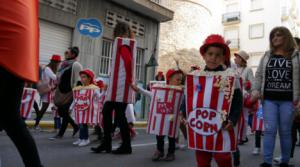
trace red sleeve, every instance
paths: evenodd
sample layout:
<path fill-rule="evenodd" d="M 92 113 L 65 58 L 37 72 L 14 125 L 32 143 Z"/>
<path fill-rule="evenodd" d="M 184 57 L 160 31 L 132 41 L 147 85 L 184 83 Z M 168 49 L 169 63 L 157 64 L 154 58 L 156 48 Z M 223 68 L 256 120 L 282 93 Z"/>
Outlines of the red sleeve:
<path fill-rule="evenodd" d="M 127 77 L 126 78 L 126 82 L 128 83 L 132 83 L 133 76 L 132 71 L 132 54 L 131 49 L 127 46 L 122 46 L 120 49 L 121 54 L 120 52 L 122 58 L 124 62 L 125 69 Z"/>

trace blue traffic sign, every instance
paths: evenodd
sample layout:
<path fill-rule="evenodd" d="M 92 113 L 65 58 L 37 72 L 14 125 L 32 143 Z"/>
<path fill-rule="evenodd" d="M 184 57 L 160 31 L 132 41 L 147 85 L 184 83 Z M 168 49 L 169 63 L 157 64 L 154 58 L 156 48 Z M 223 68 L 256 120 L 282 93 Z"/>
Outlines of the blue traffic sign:
<path fill-rule="evenodd" d="M 94 18 L 88 18 L 86 19 L 82 19 L 78 20 L 77 25 L 77 29 L 81 35 L 88 36 L 95 38 L 100 37 L 103 33 L 103 27 L 100 21 Z"/>

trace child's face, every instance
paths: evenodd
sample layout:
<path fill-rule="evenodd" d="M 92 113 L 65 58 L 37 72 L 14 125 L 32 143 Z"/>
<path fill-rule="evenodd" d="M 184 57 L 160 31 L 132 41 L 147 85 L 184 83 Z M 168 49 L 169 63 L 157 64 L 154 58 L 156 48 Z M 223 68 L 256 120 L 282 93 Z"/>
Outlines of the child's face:
<path fill-rule="evenodd" d="M 206 52 L 205 53 L 203 57 L 206 64 L 207 68 L 212 69 L 214 69 L 221 65 L 224 61 L 223 49 L 219 47 L 218 47 L 210 46 L 212 47 L 208 47 Z"/>
<path fill-rule="evenodd" d="M 171 77 L 169 81 L 169 85 L 172 85 L 177 86 L 182 85 L 183 75 L 182 73 L 177 73 L 175 74 Z"/>
<path fill-rule="evenodd" d="M 81 74 L 80 76 L 82 84 L 85 85 L 89 85 L 91 80 L 86 74 Z"/>
<path fill-rule="evenodd" d="M 235 56 L 234 60 L 235 64 L 240 65 L 242 65 L 243 61 L 241 57 L 239 56 Z"/>

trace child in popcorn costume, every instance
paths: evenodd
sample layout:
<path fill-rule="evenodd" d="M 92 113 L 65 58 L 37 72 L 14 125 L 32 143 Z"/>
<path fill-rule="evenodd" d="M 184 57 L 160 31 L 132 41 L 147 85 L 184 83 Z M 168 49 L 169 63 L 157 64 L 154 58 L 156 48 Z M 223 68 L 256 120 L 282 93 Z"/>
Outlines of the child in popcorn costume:
<path fill-rule="evenodd" d="M 164 154 L 164 141 L 165 135 L 156 135 L 157 147 L 157 149 L 152 157 L 152 160 L 155 161 L 163 160 L 167 161 L 171 161 L 175 160 L 175 147 L 176 139 L 177 135 L 171 136 L 169 134 L 168 139 L 169 145 L 168 152 L 165 158 Z M 181 87 L 184 80 L 184 72 L 178 68 L 179 69 L 169 69 L 166 74 L 166 80 L 167 86 Z M 137 85 L 132 85 L 133 89 L 149 97 L 151 97 L 151 104 L 153 104 L 153 100 L 155 101 L 154 97 L 155 98 L 159 98 L 155 96 L 156 92 L 152 90 L 151 92 L 142 88 L 135 86 Z M 178 122 L 179 117 L 174 116 L 172 121 L 174 122 Z M 179 107 L 183 99 L 183 93 L 182 95 L 178 105 Z M 167 123 L 165 123 L 164 122 L 164 126 L 167 126 Z M 162 129 L 167 128 L 165 127 L 159 127 Z M 151 122 L 151 119 L 148 123 L 148 127 L 149 127 L 149 123 Z M 154 110 L 158 108 L 154 107 Z M 151 132 L 150 132 L 152 134 L 156 134 Z M 165 102 L 166 106 L 167 105 L 166 103 L 168 102 Z M 161 122 L 163 119 L 162 117 Z M 164 121 L 168 122 L 165 120 L 164 120 Z M 178 129 L 175 130 L 178 131 Z M 177 134 L 176 131 L 175 134 Z M 176 119 L 178 120 L 173 120 Z M 162 126 L 163 126 L 163 125 L 159 125 Z"/>
<path fill-rule="evenodd" d="M 99 104 L 98 108 L 99 106 L 99 111 L 97 113 L 97 124 L 94 128 L 95 131 L 94 131 L 97 136 L 97 140 L 100 141 L 102 140 L 103 132 L 103 116 L 102 111 L 103 105 L 105 98 L 105 92 L 107 88 L 107 86 L 104 82 L 103 80 L 99 79 L 97 81 L 96 79 L 96 84 L 100 90 L 100 93 L 103 94 L 102 98 L 100 98 Z"/>
<path fill-rule="evenodd" d="M 23 90 L 21 102 L 20 111 L 20 115 L 23 121 L 28 120 L 26 119 L 31 118 L 32 109 L 33 109 L 34 100 L 37 94 L 37 90 L 29 87 L 30 85 L 29 83 L 25 83 L 25 88 Z"/>
<path fill-rule="evenodd" d="M 223 143 L 223 148 L 220 150 L 215 149 L 205 150 L 207 149 L 200 150 L 196 150 L 196 158 L 198 167 L 210 167 L 212 158 L 214 158 L 219 167 L 232 167 L 232 160 L 231 153 L 236 150 L 236 138 L 235 133 L 228 133 L 229 132 L 234 132 L 234 127 L 239 119 L 242 108 L 242 92 L 240 88 L 235 88 L 234 91 L 230 111 L 227 117 L 226 121 L 223 122 L 222 129 L 215 135 L 220 136 L 225 136 L 222 134 L 229 134 L 231 137 L 224 138 L 218 141 Z M 212 72 L 218 72 L 227 70 L 223 67 L 230 67 L 230 50 L 228 46 L 225 42 L 222 36 L 213 34 L 207 37 L 203 44 L 200 48 L 200 52 L 204 60 L 206 65 L 203 71 Z M 229 148 L 225 145 L 230 143 Z M 207 136 L 203 136 L 204 139 Z M 229 140 L 231 141 L 224 141 Z"/>
<path fill-rule="evenodd" d="M 80 71 L 80 75 L 82 86 L 78 86 L 73 89 L 73 94 L 74 100 L 70 108 L 73 110 L 73 115 L 74 113 L 75 120 L 79 126 L 80 130 L 79 138 L 77 141 L 73 142 L 73 146 L 74 145 L 80 146 L 79 147 L 88 145 L 90 143 L 88 129 L 88 125 L 91 124 L 93 125 L 96 124 L 96 112 L 98 109 L 98 99 L 99 101 L 102 95 L 99 89 L 96 85 L 92 84 L 94 83 L 94 74 L 91 70 L 87 69 L 84 70 Z"/>
<path fill-rule="evenodd" d="M 254 101 L 251 101 L 251 93 L 250 95 L 251 87 L 251 83 L 249 80 L 245 82 L 244 89 L 244 101 L 243 105 L 244 109 L 244 113 L 246 110 L 249 114 L 253 114 L 251 131 L 254 132 L 255 132 L 255 147 L 252 153 L 254 154 L 252 155 L 257 155 L 260 153 L 261 141 L 261 137 L 263 129 L 263 125 L 262 110 L 261 106 L 258 100 Z"/>
<path fill-rule="evenodd" d="M 52 114 L 53 114 L 54 122 L 54 132 L 57 132 L 61 127 L 61 118 L 58 113 L 57 108 L 54 104 L 51 108 Z"/>

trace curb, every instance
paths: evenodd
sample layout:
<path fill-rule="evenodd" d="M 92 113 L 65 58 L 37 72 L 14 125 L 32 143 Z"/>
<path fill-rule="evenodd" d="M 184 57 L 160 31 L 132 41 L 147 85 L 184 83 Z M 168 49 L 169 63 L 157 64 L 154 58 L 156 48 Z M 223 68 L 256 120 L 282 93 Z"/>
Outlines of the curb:
<path fill-rule="evenodd" d="M 50 129 L 54 128 L 54 121 L 40 121 L 40 125 L 39 123 L 40 128 L 45 129 Z M 139 128 L 146 128 L 147 124 L 147 122 L 145 121 L 137 121 L 134 123 L 134 127 Z M 27 120 L 29 121 L 26 121 L 27 126 L 30 128 L 32 128 L 34 126 L 35 122 L 36 121 L 31 120 Z"/>

